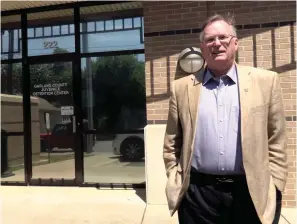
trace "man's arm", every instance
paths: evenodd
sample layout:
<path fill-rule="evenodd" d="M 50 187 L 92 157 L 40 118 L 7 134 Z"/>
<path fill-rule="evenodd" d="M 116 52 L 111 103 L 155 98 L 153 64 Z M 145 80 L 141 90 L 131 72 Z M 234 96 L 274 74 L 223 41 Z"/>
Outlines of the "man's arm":
<path fill-rule="evenodd" d="M 165 165 L 166 173 L 167 177 L 168 177 L 171 170 L 176 166 L 179 159 L 182 143 L 182 135 L 180 122 L 178 114 L 177 101 L 175 93 L 175 82 L 172 82 L 170 93 L 169 108 L 167 124 L 164 142 L 163 157 Z"/>
<path fill-rule="evenodd" d="M 287 143 L 286 128 L 286 124 L 283 103 L 280 84 L 278 75 L 275 73 L 273 81 L 273 85 L 272 89 L 268 115 L 268 135 L 269 157 L 269 164 L 271 173 L 275 184 L 279 191 L 283 191 L 285 187 L 287 176 L 288 168 L 286 151 Z"/>

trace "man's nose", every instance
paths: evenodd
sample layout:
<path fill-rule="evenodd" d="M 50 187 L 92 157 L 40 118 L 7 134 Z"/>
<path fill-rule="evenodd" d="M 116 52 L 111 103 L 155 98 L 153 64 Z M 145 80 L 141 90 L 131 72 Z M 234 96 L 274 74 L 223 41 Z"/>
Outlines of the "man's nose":
<path fill-rule="evenodd" d="M 214 41 L 214 46 L 220 46 L 221 44 L 221 43 L 218 38 L 217 36 Z"/>

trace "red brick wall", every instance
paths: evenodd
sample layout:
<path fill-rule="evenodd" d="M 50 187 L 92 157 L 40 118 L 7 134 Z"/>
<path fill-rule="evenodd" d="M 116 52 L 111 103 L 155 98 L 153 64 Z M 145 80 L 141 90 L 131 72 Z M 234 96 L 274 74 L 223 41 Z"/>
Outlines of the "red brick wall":
<path fill-rule="evenodd" d="M 242 25 L 238 30 L 239 43 L 240 45 L 237 59 L 239 64 L 255 66 L 277 71 L 280 75 L 288 128 L 289 142 L 288 148 L 289 160 L 289 177 L 286 190 L 283 196 L 283 205 L 287 207 L 296 207 L 296 62 L 296 23 L 296 2 L 231 2 L 221 2 L 144 2 L 145 58 L 146 56 L 146 85 L 147 107 L 147 116 L 148 122 L 154 124 L 163 123 L 167 120 L 168 104 L 168 96 L 170 84 L 176 77 L 176 72 L 181 73 L 177 66 L 177 58 L 180 51 L 187 47 L 199 46 L 199 32 L 194 29 L 201 28 L 202 23 L 207 17 L 216 13 L 225 13 L 229 12 L 235 16 L 236 25 Z M 292 22 L 287 24 L 284 22 Z"/>

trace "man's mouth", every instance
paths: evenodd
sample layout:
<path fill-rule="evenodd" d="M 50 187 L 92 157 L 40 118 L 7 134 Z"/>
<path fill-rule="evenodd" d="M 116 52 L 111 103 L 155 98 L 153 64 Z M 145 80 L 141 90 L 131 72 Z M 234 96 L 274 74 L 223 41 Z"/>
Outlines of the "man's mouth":
<path fill-rule="evenodd" d="M 224 51 L 217 51 L 219 52 L 214 52 L 211 54 L 215 55 L 219 55 L 225 53 Z"/>

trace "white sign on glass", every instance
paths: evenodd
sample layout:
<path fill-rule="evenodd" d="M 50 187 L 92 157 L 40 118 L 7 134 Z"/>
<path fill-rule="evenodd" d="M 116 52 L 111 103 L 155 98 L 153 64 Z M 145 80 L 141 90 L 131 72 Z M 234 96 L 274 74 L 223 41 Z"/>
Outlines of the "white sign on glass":
<path fill-rule="evenodd" d="M 73 106 L 62 106 L 61 109 L 61 115 L 65 116 L 69 116 L 74 114 L 74 111 Z"/>

